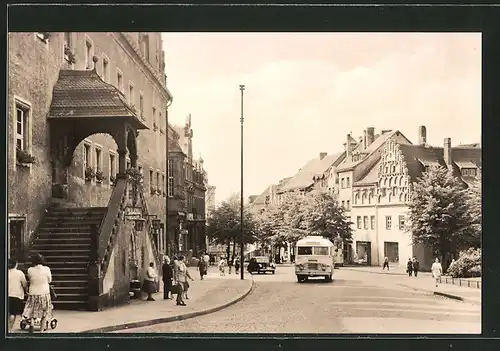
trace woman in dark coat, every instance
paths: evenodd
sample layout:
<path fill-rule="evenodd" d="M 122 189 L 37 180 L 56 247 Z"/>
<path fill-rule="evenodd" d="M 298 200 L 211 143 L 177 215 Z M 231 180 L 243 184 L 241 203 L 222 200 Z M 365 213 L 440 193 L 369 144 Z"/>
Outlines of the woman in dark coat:
<path fill-rule="evenodd" d="M 166 255 L 162 269 L 162 277 L 164 285 L 164 294 L 163 298 L 166 299 L 173 299 L 173 297 L 171 293 L 172 288 L 173 272 L 169 257 L 167 256 Z"/>
<path fill-rule="evenodd" d="M 411 278 L 413 271 L 413 263 L 410 257 L 407 263 L 407 272 Z"/>

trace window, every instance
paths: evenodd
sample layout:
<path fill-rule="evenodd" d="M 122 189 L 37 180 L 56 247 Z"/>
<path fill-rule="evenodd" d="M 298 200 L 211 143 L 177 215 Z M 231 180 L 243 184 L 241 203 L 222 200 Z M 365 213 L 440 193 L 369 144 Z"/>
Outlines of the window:
<path fill-rule="evenodd" d="M 150 58 L 149 53 L 149 36 L 147 35 L 143 35 L 142 38 L 142 47 L 143 53 L 147 61 L 148 59 L 148 62 Z"/>
<path fill-rule="evenodd" d="M 400 230 L 404 230 L 405 228 L 405 216 L 403 215 L 399 215 L 399 228 Z"/>
<path fill-rule="evenodd" d="M 143 114 L 144 116 L 144 98 L 142 94 L 140 96 L 140 101 L 139 105 L 140 111 L 140 115 L 141 119 L 144 119 Z"/>
<path fill-rule="evenodd" d="M 160 187 L 160 173 L 161 172 L 157 171 L 156 176 L 156 186 L 158 190 Z"/>
<path fill-rule="evenodd" d="M 370 219 L 370 227 L 373 231 L 375 228 L 375 216 L 371 216 Z"/>
<path fill-rule="evenodd" d="M 91 144 L 87 142 L 85 142 L 83 146 L 83 153 L 84 171 L 87 167 L 91 166 Z"/>
<path fill-rule="evenodd" d="M 361 229 L 362 225 L 362 221 L 361 223 L 362 219 L 361 216 L 357 216 L 357 229 Z"/>
<path fill-rule="evenodd" d="M 130 81 L 129 84 L 129 102 L 131 106 L 135 106 L 134 90 L 134 86 Z"/>
<path fill-rule="evenodd" d="M 131 163 L 130 159 L 127 159 L 126 162 L 126 169 L 130 169 L 131 167 Z"/>
<path fill-rule="evenodd" d="M 166 185 L 165 178 L 165 174 L 162 174 L 162 192 L 165 193 L 166 193 Z"/>
<path fill-rule="evenodd" d="M 345 208 L 345 202 L 346 201 L 342 200 L 342 208 Z"/>
<path fill-rule="evenodd" d="M 169 159 L 168 162 L 168 195 L 169 197 L 173 197 L 174 191 L 174 180 L 173 163 L 171 159 Z"/>
<path fill-rule="evenodd" d="M 150 168 L 149 174 L 150 188 L 154 186 L 154 171 L 151 169 Z"/>
<path fill-rule="evenodd" d="M 29 149 L 28 140 L 28 126 L 29 116 L 30 110 L 28 105 L 24 104 L 19 101 L 16 101 L 16 148 L 21 150 L 25 150 L 25 151 Z"/>
<path fill-rule="evenodd" d="M 364 216 L 363 219 L 363 227 L 366 231 L 368 228 L 368 216 Z"/>
<path fill-rule="evenodd" d="M 341 188 L 345 188 L 345 179 L 343 178 L 341 178 Z"/>
<path fill-rule="evenodd" d="M 72 44 L 72 40 L 71 33 L 69 32 L 64 32 L 64 39 L 63 56 L 65 60 L 70 61 L 70 57 L 69 53 L 71 52 Z"/>
<path fill-rule="evenodd" d="M 117 87 L 122 93 L 123 91 L 123 75 L 121 71 L 117 69 Z"/>
<path fill-rule="evenodd" d="M 152 109 L 152 121 L 154 125 L 155 127 L 156 125 L 156 109 L 154 106 Z M 156 131 L 156 128 L 155 129 Z"/>
<path fill-rule="evenodd" d="M 109 83 L 109 59 L 104 55 L 103 54 L 102 62 L 103 68 L 102 73 L 102 77 L 105 82 Z"/>
<path fill-rule="evenodd" d="M 350 200 L 347 200 L 347 210 L 350 210 Z"/>
<path fill-rule="evenodd" d="M 313 249 L 312 247 L 297 247 L 297 254 L 300 255 L 312 255 Z"/>
<path fill-rule="evenodd" d="M 8 243 L 7 253 L 9 258 L 14 258 L 19 260 L 23 260 L 23 256 L 25 237 L 25 232 L 26 222 L 25 218 L 15 216 L 14 218 L 10 217 L 8 219 Z"/>
<path fill-rule="evenodd" d="M 85 63 L 86 69 L 92 69 L 93 60 L 92 59 L 92 41 L 87 36 L 86 40 L 85 53 Z"/>
<path fill-rule="evenodd" d="M 330 248 L 326 247 L 313 247 L 313 255 L 329 255 L 328 249 Z"/>
<path fill-rule="evenodd" d="M 116 166 L 115 161 L 116 163 L 116 158 L 115 154 L 114 154 L 110 152 L 109 157 L 109 173 L 110 178 L 112 177 L 116 177 Z"/>
<path fill-rule="evenodd" d="M 391 230 L 392 226 L 392 220 L 391 216 L 387 216 L 385 217 L 386 221 L 386 230 Z"/>
<path fill-rule="evenodd" d="M 98 147 L 96 147 L 95 150 L 95 157 L 96 164 L 95 166 L 96 170 L 102 170 L 102 162 L 101 164 L 102 158 L 102 149 Z"/>
<path fill-rule="evenodd" d="M 350 177 L 347 177 L 346 180 L 346 187 L 348 187 L 349 189 L 350 185 Z"/>

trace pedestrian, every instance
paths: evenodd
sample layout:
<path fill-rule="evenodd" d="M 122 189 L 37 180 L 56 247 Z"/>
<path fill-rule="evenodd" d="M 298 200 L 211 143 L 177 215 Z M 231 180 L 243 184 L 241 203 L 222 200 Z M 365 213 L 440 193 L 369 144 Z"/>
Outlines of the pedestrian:
<path fill-rule="evenodd" d="M 455 259 L 453 258 L 448 268 L 447 269 L 448 274 L 452 268 L 452 267 L 455 263 Z"/>
<path fill-rule="evenodd" d="M 225 276 L 225 263 L 226 265 L 224 258 L 225 257 L 221 257 L 220 261 L 219 262 L 218 267 L 220 274 L 220 276 Z"/>
<path fill-rule="evenodd" d="M 205 252 L 204 256 L 203 254 L 203 258 L 205 262 L 207 267 L 209 266 L 210 262 L 210 255 L 209 257 L 208 253 Z"/>
<path fill-rule="evenodd" d="M 22 315 L 24 307 L 24 302 L 23 302 L 26 290 L 27 290 L 27 283 L 25 275 L 22 271 L 18 269 L 18 263 L 16 259 L 10 258 L 8 264 L 8 294 L 8 312 L 9 316 L 8 327 L 8 331 L 10 331 L 15 323 L 16 317 Z"/>
<path fill-rule="evenodd" d="M 187 267 L 184 262 L 184 255 L 180 255 L 174 269 L 174 280 L 177 290 L 177 297 L 176 302 L 177 306 L 186 306 L 186 305 L 183 299 L 184 295 L 184 291 L 186 287 L 187 280 L 188 276 L 191 279 L 187 270 Z"/>
<path fill-rule="evenodd" d="M 413 271 L 413 263 L 411 258 L 409 258 L 407 264 L 407 272 L 411 278 Z"/>
<path fill-rule="evenodd" d="M 440 263 L 438 258 L 436 258 L 434 263 L 432 264 L 431 268 L 432 276 L 434 277 L 436 285 L 437 288 L 443 271 L 441 263 Z"/>
<path fill-rule="evenodd" d="M 240 266 L 240 262 L 239 258 L 236 258 L 235 263 L 235 273 L 238 274 L 239 272 Z"/>
<path fill-rule="evenodd" d="M 234 258 L 230 258 L 229 260 L 228 258 L 228 270 L 229 274 L 231 274 L 233 265 L 233 262 Z"/>
<path fill-rule="evenodd" d="M 152 295 L 156 290 L 157 274 L 154 268 L 154 263 L 150 261 L 149 267 L 147 268 L 143 284 L 143 291 L 147 293 L 147 301 L 155 301 Z"/>
<path fill-rule="evenodd" d="M 51 319 L 53 307 L 51 299 L 50 284 L 52 281 L 52 277 L 50 268 L 44 265 L 44 258 L 39 254 L 33 254 L 31 257 L 31 261 L 33 266 L 28 269 L 27 274 L 29 282 L 28 297 L 23 313 L 23 317 L 30 321 L 29 324 L 29 332 L 34 333 L 34 323 L 35 319 L 41 319 L 40 330 L 42 332 L 47 330 L 47 321 Z"/>
<path fill-rule="evenodd" d="M 200 275 L 201 280 L 203 280 L 205 275 L 207 275 L 207 261 L 205 261 L 204 256 L 201 256 L 199 261 L 198 264 L 198 268 Z"/>
<path fill-rule="evenodd" d="M 413 259 L 413 272 L 415 277 L 419 276 L 418 275 L 419 267 L 419 262 L 417 258 L 415 256 Z"/>
<path fill-rule="evenodd" d="M 389 262 L 388 257 L 385 257 L 384 260 L 383 266 L 383 270 L 385 270 L 386 267 L 389 271 Z"/>
<path fill-rule="evenodd" d="M 172 299 L 173 297 L 171 291 L 172 289 L 173 271 L 170 260 L 168 256 L 166 256 L 164 260 L 164 264 L 162 266 L 162 278 L 164 286 L 163 291 L 163 299 Z"/>

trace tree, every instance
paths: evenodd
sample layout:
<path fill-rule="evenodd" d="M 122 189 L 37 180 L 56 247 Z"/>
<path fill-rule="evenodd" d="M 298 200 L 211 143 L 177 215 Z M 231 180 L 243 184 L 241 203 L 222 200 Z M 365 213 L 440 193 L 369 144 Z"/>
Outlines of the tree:
<path fill-rule="evenodd" d="M 409 222 L 407 230 L 411 231 L 413 244 L 422 244 L 432 249 L 435 255 L 441 258 L 444 266 L 446 266 L 446 257 L 457 253 L 460 249 L 478 245 L 480 241 L 480 233 L 477 226 L 477 209 L 470 205 L 474 200 L 474 192 L 469 189 L 446 168 L 439 166 L 432 166 L 413 185 L 412 197 L 409 203 Z"/>
<path fill-rule="evenodd" d="M 306 194 L 307 202 L 307 206 L 305 209 L 305 220 L 307 231 L 314 235 L 322 236 L 328 238 L 334 243 L 339 237 L 343 243 L 352 238 L 351 222 L 346 218 L 344 209 L 339 204 L 335 196 L 327 192 L 319 191 L 314 191 Z"/>
<path fill-rule="evenodd" d="M 241 222 L 240 203 L 235 194 L 227 200 L 223 202 L 212 212 L 208 221 L 207 232 L 208 235 L 215 243 L 227 245 L 227 257 L 230 258 L 231 244 L 231 240 L 233 243 L 233 257 L 235 254 L 236 243 L 240 241 L 241 231 Z M 243 225 L 244 243 L 253 242 L 256 231 L 256 224 L 252 214 L 246 209 L 244 209 L 243 218 Z"/>

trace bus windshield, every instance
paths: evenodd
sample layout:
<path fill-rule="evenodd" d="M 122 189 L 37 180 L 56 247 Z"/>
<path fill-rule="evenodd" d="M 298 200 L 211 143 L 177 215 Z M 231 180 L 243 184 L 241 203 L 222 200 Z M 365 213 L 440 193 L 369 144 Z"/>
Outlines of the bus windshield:
<path fill-rule="evenodd" d="M 329 252 L 328 247 L 298 247 L 297 250 L 297 254 L 300 255 L 316 255 L 320 256 L 325 255 L 329 255 Z"/>

